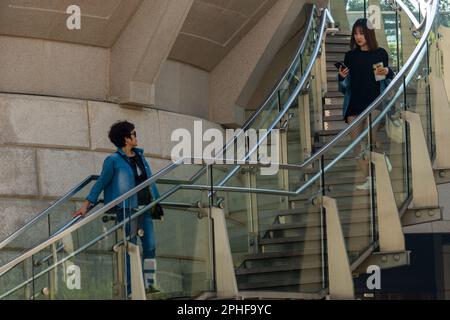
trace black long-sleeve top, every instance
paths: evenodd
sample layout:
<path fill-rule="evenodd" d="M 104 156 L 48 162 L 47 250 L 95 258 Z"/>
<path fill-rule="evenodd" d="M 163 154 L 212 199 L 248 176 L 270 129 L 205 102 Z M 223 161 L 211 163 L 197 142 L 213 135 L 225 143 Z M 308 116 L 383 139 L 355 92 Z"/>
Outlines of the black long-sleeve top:
<path fill-rule="evenodd" d="M 376 81 L 373 66 L 382 61 L 385 68 L 389 66 L 389 59 L 388 54 L 385 49 L 379 48 L 373 51 L 363 51 L 358 48 L 357 49 L 346 53 L 344 63 L 350 70 L 350 74 L 351 98 L 345 117 L 360 115 L 380 94 L 380 82 Z M 385 77 L 393 79 L 395 73 L 389 68 L 389 74 Z"/>

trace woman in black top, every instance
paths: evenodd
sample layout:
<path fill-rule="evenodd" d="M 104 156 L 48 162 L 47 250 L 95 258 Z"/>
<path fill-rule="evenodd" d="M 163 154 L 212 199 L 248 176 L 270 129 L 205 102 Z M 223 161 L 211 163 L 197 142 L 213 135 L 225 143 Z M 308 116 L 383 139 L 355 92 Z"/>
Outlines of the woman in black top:
<path fill-rule="evenodd" d="M 346 53 L 344 63 L 347 68 L 340 67 L 339 72 L 339 77 L 340 87 L 347 87 L 341 91 L 346 95 L 344 102 L 344 116 L 346 123 L 351 124 L 381 93 L 387 85 L 386 80 L 394 78 L 394 73 L 388 66 L 389 59 L 388 54 L 384 49 L 379 47 L 376 38 L 374 29 L 369 27 L 369 23 L 367 19 L 360 19 L 355 22 L 353 28 L 350 46 L 351 50 Z M 367 178 L 365 183 L 357 187 L 357 189 L 370 189 L 369 169 L 367 161 L 360 159 L 358 165 Z M 363 131 L 363 125 L 357 127 L 350 133 L 352 140 L 356 139 Z M 359 155 L 363 148 L 359 145 L 354 149 Z M 376 136 L 374 133 L 373 138 L 373 143 L 376 144 Z M 375 110 L 373 114 L 376 117 L 379 111 Z M 389 161 L 387 166 L 390 167 Z"/>

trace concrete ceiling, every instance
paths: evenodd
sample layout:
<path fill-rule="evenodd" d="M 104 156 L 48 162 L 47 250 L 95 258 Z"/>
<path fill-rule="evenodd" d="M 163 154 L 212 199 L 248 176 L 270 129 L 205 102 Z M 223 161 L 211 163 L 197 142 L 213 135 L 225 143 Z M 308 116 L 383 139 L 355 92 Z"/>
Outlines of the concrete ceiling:
<path fill-rule="evenodd" d="M 268 11 L 278 0 L 195 0 L 186 20 L 171 52 L 169 58 L 191 64 L 207 71 L 211 71 L 227 54 L 251 29 Z"/>
<path fill-rule="evenodd" d="M 143 0 L 0 0 L 0 35 L 5 35 L 36 38 L 97 46 L 108 48 L 112 46 L 139 7 Z M 208 71 L 212 70 L 270 9 L 278 0 L 195 0 L 192 7 L 168 58 L 187 63 Z M 68 30 L 66 26 L 67 15 L 66 10 L 72 4 L 80 5 L 82 17 L 81 30 Z"/>
<path fill-rule="evenodd" d="M 0 0 L 0 35 L 6 35 L 37 38 L 105 47 L 111 47 L 131 17 L 135 12 L 139 6 L 142 0 Z M 66 9 L 73 4 L 79 5 L 81 9 L 82 21 L 81 30 L 68 30 L 66 26 L 66 21 L 69 15 L 66 13 Z"/>

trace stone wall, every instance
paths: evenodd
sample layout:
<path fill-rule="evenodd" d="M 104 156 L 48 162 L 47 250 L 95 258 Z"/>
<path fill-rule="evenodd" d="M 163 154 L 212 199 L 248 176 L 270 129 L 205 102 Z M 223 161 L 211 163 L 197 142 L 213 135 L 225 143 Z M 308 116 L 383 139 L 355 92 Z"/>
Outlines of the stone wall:
<path fill-rule="evenodd" d="M 199 118 L 153 109 L 128 109 L 115 104 L 90 101 L 11 94 L 0 94 L 0 189 L 0 240 L 45 208 L 53 201 L 63 195 L 87 176 L 99 173 L 106 156 L 116 149 L 109 141 L 107 135 L 111 124 L 119 120 L 128 120 L 136 125 L 139 145 L 143 148 L 154 173 L 170 163 L 171 147 L 177 143 L 170 141 L 172 131 L 179 128 L 185 128 L 193 133 L 193 122 L 201 120 L 204 131 L 210 128 L 222 129 L 219 126 Z"/>

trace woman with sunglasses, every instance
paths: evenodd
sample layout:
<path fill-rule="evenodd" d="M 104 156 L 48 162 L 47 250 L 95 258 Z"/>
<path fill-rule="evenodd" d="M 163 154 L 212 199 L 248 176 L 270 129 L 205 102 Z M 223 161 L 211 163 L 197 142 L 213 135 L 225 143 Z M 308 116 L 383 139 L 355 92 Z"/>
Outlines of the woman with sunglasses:
<path fill-rule="evenodd" d="M 104 190 L 104 204 L 106 205 L 137 186 L 152 176 L 151 168 L 144 156 L 144 151 L 138 148 L 137 135 L 134 124 L 125 121 L 114 123 L 109 132 L 109 140 L 117 147 L 117 151 L 105 159 L 101 174 L 82 206 L 75 214 L 83 216 L 96 205 L 100 193 Z M 155 242 L 152 215 L 149 211 L 144 213 L 127 225 L 126 232 L 131 242 L 136 244 L 138 230 L 143 230 L 143 235 L 140 237 L 143 249 L 143 269 L 146 292 L 151 293 L 159 290 L 154 287 L 156 266 L 155 253 Z M 144 206 L 160 196 L 155 183 L 111 209 L 108 213 L 116 214 L 116 219 L 119 223 L 136 212 L 140 206 Z M 127 256 L 127 273 L 128 295 L 131 291 L 131 284 L 129 256 Z"/>

